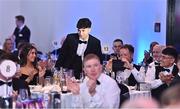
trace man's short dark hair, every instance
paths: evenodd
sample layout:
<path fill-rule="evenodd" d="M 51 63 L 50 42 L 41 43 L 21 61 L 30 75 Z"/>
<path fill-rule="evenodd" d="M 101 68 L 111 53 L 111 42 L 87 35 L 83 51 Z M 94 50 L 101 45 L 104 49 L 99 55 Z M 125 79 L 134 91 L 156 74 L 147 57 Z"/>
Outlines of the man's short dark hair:
<path fill-rule="evenodd" d="M 122 48 L 127 49 L 128 49 L 131 54 L 134 54 L 134 47 L 133 46 L 129 44 L 126 44 L 122 46 L 121 49 L 124 49 Z"/>
<path fill-rule="evenodd" d="M 83 18 L 79 19 L 79 20 L 76 27 L 79 29 L 84 28 L 91 28 L 91 21 L 87 18 Z"/>
<path fill-rule="evenodd" d="M 24 24 L 25 20 L 24 16 L 20 15 L 19 15 L 15 17 L 18 21 L 22 21 Z"/>
<path fill-rule="evenodd" d="M 112 42 L 114 43 L 115 42 L 121 42 L 123 46 L 123 41 L 120 39 L 116 39 Z"/>
<path fill-rule="evenodd" d="M 165 47 L 167 48 L 163 49 L 162 54 L 167 55 L 174 57 L 175 60 L 177 60 L 178 54 L 176 49 L 172 47 Z"/>

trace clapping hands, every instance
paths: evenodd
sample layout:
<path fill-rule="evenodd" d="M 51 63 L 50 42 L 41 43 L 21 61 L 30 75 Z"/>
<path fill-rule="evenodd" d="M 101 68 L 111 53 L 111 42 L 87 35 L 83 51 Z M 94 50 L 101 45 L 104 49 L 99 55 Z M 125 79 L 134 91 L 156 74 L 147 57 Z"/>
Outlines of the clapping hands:
<path fill-rule="evenodd" d="M 172 74 L 168 74 L 166 75 L 162 72 L 160 72 L 159 77 L 161 80 L 163 82 L 167 84 L 170 84 L 172 80 L 174 77 Z"/>

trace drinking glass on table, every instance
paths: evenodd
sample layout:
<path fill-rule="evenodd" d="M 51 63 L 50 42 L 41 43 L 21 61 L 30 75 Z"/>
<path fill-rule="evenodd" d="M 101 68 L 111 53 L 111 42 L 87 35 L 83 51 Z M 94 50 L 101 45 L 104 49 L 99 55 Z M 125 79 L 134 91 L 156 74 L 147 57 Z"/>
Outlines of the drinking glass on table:
<path fill-rule="evenodd" d="M 28 93 L 27 89 L 20 89 L 19 92 L 20 100 L 23 101 L 27 99 L 28 99 Z"/>
<path fill-rule="evenodd" d="M 70 78 L 74 77 L 74 73 L 73 69 L 65 69 L 65 71 L 64 72 L 66 77 Z"/>
<path fill-rule="evenodd" d="M 81 71 L 80 76 L 79 82 L 82 83 L 85 77 L 85 75 L 83 71 L 82 73 Z"/>
<path fill-rule="evenodd" d="M 45 86 L 47 86 L 51 85 L 51 78 L 52 77 L 48 76 L 45 78 L 44 85 Z"/>

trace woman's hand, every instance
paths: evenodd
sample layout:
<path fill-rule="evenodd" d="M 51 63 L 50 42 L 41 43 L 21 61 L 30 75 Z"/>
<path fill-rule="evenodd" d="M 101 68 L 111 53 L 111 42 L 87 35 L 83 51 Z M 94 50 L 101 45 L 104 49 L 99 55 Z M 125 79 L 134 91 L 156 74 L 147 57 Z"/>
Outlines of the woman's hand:
<path fill-rule="evenodd" d="M 46 67 L 44 67 L 38 66 L 39 71 L 39 75 L 40 79 L 42 77 L 44 77 L 46 71 Z"/>
<path fill-rule="evenodd" d="M 26 79 L 26 83 L 27 81 L 29 83 L 34 77 L 34 75 L 38 73 L 36 69 L 33 69 L 30 73 L 29 71 L 29 75 L 27 76 L 30 76 Z"/>

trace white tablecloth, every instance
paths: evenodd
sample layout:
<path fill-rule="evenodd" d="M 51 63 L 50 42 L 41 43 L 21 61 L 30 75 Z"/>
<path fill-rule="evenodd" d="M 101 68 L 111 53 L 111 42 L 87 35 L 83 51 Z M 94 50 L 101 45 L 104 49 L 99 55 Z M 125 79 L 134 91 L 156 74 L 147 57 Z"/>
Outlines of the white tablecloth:
<path fill-rule="evenodd" d="M 134 90 L 130 90 L 129 94 L 130 92 L 130 100 L 134 100 L 139 98 L 142 97 L 147 99 L 151 99 L 151 92 L 149 91 L 140 91 Z"/>

